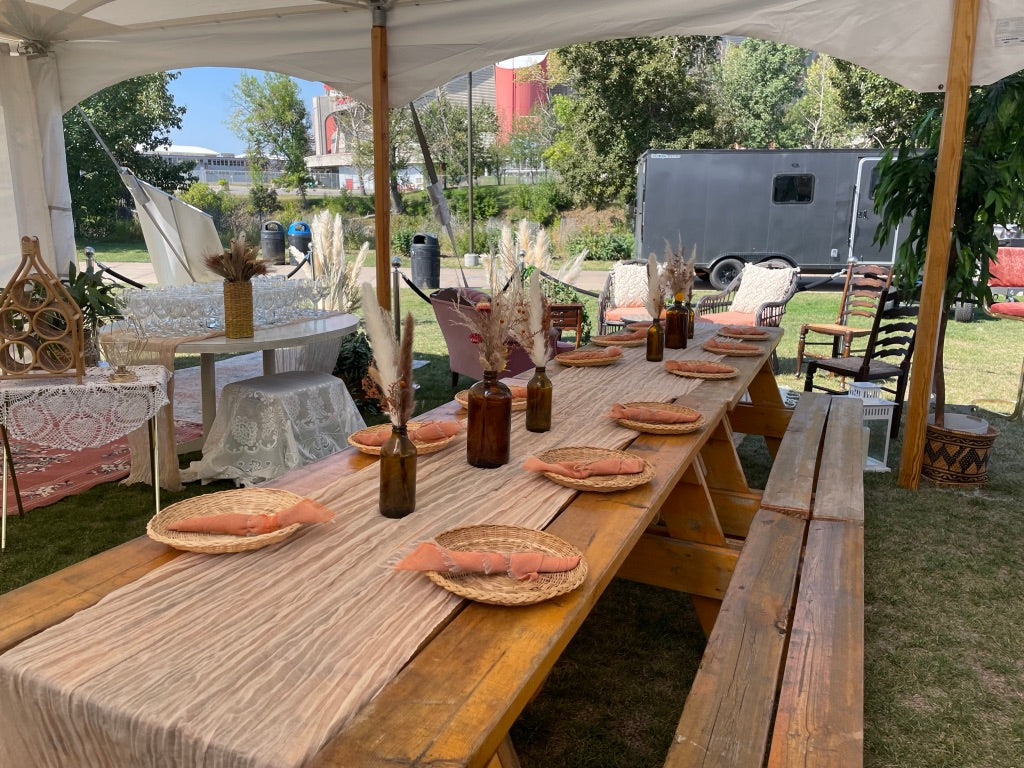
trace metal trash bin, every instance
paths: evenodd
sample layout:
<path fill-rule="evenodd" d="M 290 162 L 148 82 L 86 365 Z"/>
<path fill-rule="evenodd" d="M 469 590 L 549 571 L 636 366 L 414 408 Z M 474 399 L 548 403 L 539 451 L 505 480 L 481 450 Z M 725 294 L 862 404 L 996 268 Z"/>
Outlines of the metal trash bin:
<path fill-rule="evenodd" d="M 437 236 L 424 233 L 415 233 L 412 239 L 411 251 L 412 273 L 412 281 L 420 288 L 440 289 L 440 248 Z"/>
<path fill-rule="evenodd" d="M 261 244 L 262 258 L 278 265 L 285 264 L 285 231 L 283 226 L 280 222 L 272 220 L 263 223 L 261 230 Z"/>
<path fill-rule="evenodd" d="M 289 226 L 287 232 L 287 244 L 295 248 L 304 255 L 308 252 L 312 237 L 310 226 L 306 222 L 300 221 L 296 221 Z M 289 252 L 290 261 L 293 265 L 297 265 L 300 259 Z"/>

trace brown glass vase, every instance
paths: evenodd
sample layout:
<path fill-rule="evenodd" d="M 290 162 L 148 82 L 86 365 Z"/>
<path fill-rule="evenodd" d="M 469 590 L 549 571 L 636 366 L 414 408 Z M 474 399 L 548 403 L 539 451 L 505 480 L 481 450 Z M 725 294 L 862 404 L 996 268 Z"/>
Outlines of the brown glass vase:
<path fill-rule="evenodd" d="M 508 463 L 510 458 L 510 439 L 512 395 L 507 386 L 497 380 L 497 371 L 484 371 L 484 379 L 470 387 L 468 395 L 467 444 L 467 460 L 470 465 L 482 468 L 496 468 Z"/>
<path fill-rule="evenodd" d="M 687 347 L 688 312 L 681 301 L 681 295 L 677 294 L 674 303 L 666 310 L 665 327 L 665 347 L 671 349 L 683 349 Z"/>
<path fill-rule="evenodd" d="M 687 339 L 694 339 L 695 317 L 695 311 L 692 305 L 690 298 L 687 298 L 685 305 L 688 317 L 687 320 Z"/>
<path fill-rule="evenodd" d="M 391 434 L 381 447 L 379 466 L 380 473 L 379 494 L 379 510 L 381 515 L 395 519 L 404 517 L 415 511 L 417 448 L 407 434 L 407 426 L 393 426 Z"/>
<path fill-rule="evenodd" d="M 552 392 L 552 385 L 550 380 L 547 376 L 545 367 L 539 365 L 527 386 L 527 404 L 525 424 L 527 430 L 533 432 L 545 432 L 550 430 L 551 426 Z"/>
<path fill-rule="evenodd" d="M 665 332 L 659 320 L 656 318 L 648 329 L 646 339 L 646 360 L 654 362 L 662 361 L 664 352 L 665 342 Z"/>

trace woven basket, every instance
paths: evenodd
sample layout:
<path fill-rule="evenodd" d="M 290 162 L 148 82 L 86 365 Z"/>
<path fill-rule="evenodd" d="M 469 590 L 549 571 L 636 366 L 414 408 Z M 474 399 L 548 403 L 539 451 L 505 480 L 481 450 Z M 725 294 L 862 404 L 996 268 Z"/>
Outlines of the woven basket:
<path fill-rule="evenodd" d="M 626 348 L 629 347 L 637 347 L 646 345 L 646 338 L 633 339 L 629 338 L 623 339 L 616 339 L 616 336 L 612 335 L 611 336 L 595 337 L 591 337 L 590 341 L 593 345 L 601 347 L 609 347 L 614 346 Z"/>
<path fill-rule="evenodd" d="M 599 492 L 610 492 L 631 489 L 651 481 L 655 477 L 654 466 L 644 459 L 644 471 L 635 474 L 595 476 L 581 479 L 573 478 L 550 472 L 542 472 L 544 476 L 556 483 L 577 490 Z M 565 461 L 586 462 L 615 457 L 636 458 L 635 454 L 612 449 L 575 446 L 548 450 L 536 455 L 540 460 L 549 463 Z"/>
<path fill-rule="evenodd" d="M 465 390 L 461 390 L 455 394 L 454 399 L 463 409 L 468 409 L 468 397 L 469 389 Z M 527 409 L 527 398 L 518 398 L 512 397 L 511 411 L 522 411 Z"/>
<path fill-rule="evenodd" d="M 736 376 L 738 372 L 734 367 L 719 363 L 719 364 L 730 370 L 719 372 L 713 372 L 687 371 L 665 368 L 666 372 L 678 376 L 686 378 L 714 380 L 730 379 Z"/>
<path fill-rule="evenodd" d="M 426 574 L 436 584 L 462 597 L 489 604 L 512 606 L 530 605 L 566 593 L 580 586 L 586 578 L 588 570 L 586 562 L 579 550 L 564 540 L 542 531 L 510 526 L 482 525 L 449 530 L 436 536 L 435 540 L 440 546 L 450 549 L 501 552 L 539 552 L 559 556 L 580 556 L 580 563 L 571 571 L 552 573 L 541 573 L 536 581 L 521 581 L 503 574 L 464 574 L 456 575 L 431 571 Z"/>
<path fill-rule="evenodd" d="M 253 290 L 251 281 L 225 281 L 223 291 L 225 326 L 225 337 L 230 338 L 250 338 L 254 336 L 253 317 Z"/>
<path fill-rule="evenodd" d="M 988 482 L 988 463 L 993 443 L 1000 432 L 990 425 L 985 435 L 938 427 L 933 424 L 927 424 L 922 465 L 920 472 L 922 476 L 940 485 L 978 485 Z"/>
<path fill-rule="evenodd" d="M 160 511 L 147 523 L 147 534 L 151 539 L 181 550 L 213 554 L 227 553 L 254 550 L 282 541 L 292 535 L 301 525 L 295 524 L 270 533 L 253 536 L 172 531 L 166 526 L 186 518 L 228 513 L 265 514 L 280 511 L 300 501 L 302 497 L 288 491 L 265 488 L 248 488 L 220 492 L 193 497 L 173 504 Z"/>
<path fill-rule="evenodd" d="M 647 407 L 661 410 L 694 415 L 698 417 L 696 421 L 692 422 L 667 424 L 661 423 L 653 423 L 627 419 L 616 419 L 619 425 L 642 433 L 659 434 L 684 434 L 700 430 L 705 424 L 705 419 L 698 411 L 681 405 L 658 402 L 629 402 L 623 404 L 627 407 Z"/>
<path fill-rule="evenodd" d="M 611 365 L 618 363 L 622 358 L 622 356 L 575 360 L 570 358 L 566 358 L 561 355 L 556 355 L 554 360 L 562 365 L 569 367 L 595 367 Z"/>
<path fill-rule="evenodd" d="M 754 357 L 763 354 L 763 350 L 747 350 L 725 347 L 721 347 L 714 344 L 714 340 L 710 340 L 701 346 L 705 351 L 725 356 L 748 357 Z"/>
<path fill-rule="evenodd" d="M 769 338 L 767 332 L 755 332 L 753 329 L 749 332 L 735 332 L 722 329 L 717 331 L 717 335 L 730 339 L 747 340 L 764 341 Z"/>
<path fill-rule="evenodd" d="M 367 445 L 360 443 L 358 439 L 360 435 L 371 434 L 386 431 L 390 432 L 392 426 L 390 422 L 364 428 L 350 435 L 347 439 L 348 443 L 363 453 L 376 456 L 380 456 L 382 446 Z M 435 453 L 446 447 L 456 437 L 453 435 L 436 441 L 424 442 L 413 440 L 418 456 Z M 413 422 L 407 422 L 408 429 L 415 429 L 422 426 L 424 422 Z"/>

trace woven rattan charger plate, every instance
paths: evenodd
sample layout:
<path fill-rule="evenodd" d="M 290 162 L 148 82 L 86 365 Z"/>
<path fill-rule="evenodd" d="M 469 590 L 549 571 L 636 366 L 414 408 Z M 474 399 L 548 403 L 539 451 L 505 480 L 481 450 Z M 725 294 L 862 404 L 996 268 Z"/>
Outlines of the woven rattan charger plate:
<path fill-rule="evenodd" d="M 696 431 L 704 427 L 705 421 L 704 417 L 696 410 L 681 405 L 656 402 L 629 402 L 623 404 L 627 407 L 643 407 L 698 416 L 695 422 L 673 423 L 655 423 L 626 419 L 616 419 L 618 425 L 640 432 L 654 434 L 684 434 Z"/>
<path fill-rule="evenodd" d="M 725 347 L 717 346 L 713 339 L 703 343 L 702 347 L 705 351 L 720 355 L 742 357 L 754 357 L 763 354 L 762 349 L 748 350 Z"/>
<path fill-rule="evenodd" d="M 469 389 L 465 390 L 461 390 L 455 394 L 454 399 L 463 409 L 468 409 L 468 401 Z M 513 397 L 511 408 L 512 411 L 521 411 L 527 409 L 527 402 L 526 398 L 517 398 Z"/>
<path fill-rule="evenodd" d="M 618 363 L 622 358 L 622 356 L 607 357 L 584 359 L 578 359 L 566 358 L 561 355 L 556 355 L 554 360 L 562 365 L 569 367 L 595 367 L 611 365 Z"/>
<path fill-rule="evenodd" d="M 716 372 L 689 371 L 665 368 L 666 372 L 678 376 L 686 378 L 714 380 L 729 379 L 735 377 L 738 373 L 738 369 L 727 364 L 714 362 L 714 366 L 720 366 L 723 370 Z M 705 362 L 712 363 L 712 361 L 693 361 L 696 362 Z"/>
<path fill-rule="evenodd" d="M 645 460 L 643 472 L 631 474 L 594 476 L 582 479 L 572 478 L 552 472 L 542 472 L 544 476 L 558 484 L 578 490 L 598 492 L 611 492 L 630 489 L 651 481 L 655 476 L 654 466 Z M 577 446 L 552 449 L 538 454 L 537 458 L 547 463 L 570 461 L 582 463 L 611 458 L 639 458 L 633 453 L 611 449 Z"/>
<path fill-rule="evenodd" d="M 157 513 L 147 524 L 147 534 L 151 539 L 181 550 L 212 554 L 239 552 L 258 549 L 282 541 L 292 535 L 301 525 L 295 524 L 274 532 L 252 536 L 174 531 L 168 529 L 169 524 L 188 518 L 228 513 L 257 514 L 266 514 L 280 511 L 300 501 L 302 497 L 288 491 L 268 488 L 245 488 L 202 495 L 183 500 L 169 506 Z"/>
<path fill-rule="evenodd" d="M 767 332 L 756 333 L 753 330 L 749 332 L 736 332 L 723 329 L 717 331 L 717 335 L 727 338 L 734 339 L 747 340 L 764 341 L 769 338 Z"/>
<path fill-rule="evenodd" d="M 603 347 L 609 347 L 614 346 L 626 348 L 627 347 L 636 347 L 646 345 L 646 338 L 623 338 L 617 339 L 615 335 L 609 335 L 607 336 L 592 336 L 589 341 L 596 346 Z"/>
<path fill-rule="evenodd" d="M 436 536 L 435 540 L 441 546 L 449 549 L 497 552 L 538 552 L 558 556 L 580 556 L 580 563 L 571 571 L 552 573 L 540 573 L 535 581 L 518 580 L 505 574 L 453 574 L 428 571 L 427 575 L 434 583 L 459 596 L 480 602 L 498 605 L 516 606 L 534 604 L 571 591 L 581 585 L 586 577 L 588 569 L 581 552 L 569 543 L 546 532 L 512 526 L 482 525 L 449 530 Z"/>
<path fill-rule="evenodd" d="M 350 435 L 347 440 L 349 444 L 363 453 L 376 456 L 380 455 L 382 446 L 365 445 L 359 442 L 358 436 L 383 432 L 390 432 L 392 426 L 390 422 L 364 428 Z M 454 439 L 455 435 L 429 442 L 413 441 L 420 456 L 437 452 L 443 449 Z M 426 423 L 411 421 L 406 425 L 410 429 L 416 429 Z"/>

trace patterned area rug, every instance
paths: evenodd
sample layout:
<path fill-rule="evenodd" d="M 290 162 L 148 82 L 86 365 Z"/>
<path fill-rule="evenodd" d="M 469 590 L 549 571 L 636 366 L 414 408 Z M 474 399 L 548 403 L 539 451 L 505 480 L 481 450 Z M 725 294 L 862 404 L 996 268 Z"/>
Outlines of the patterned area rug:
<path fill-rule="evenodd" d="M 101 447 L 79 451 L 51 449 L 29 443 L 13 442 L 11 446 L 23 504 L 26 511 L 57 502 L 67 497 L 87 490 L 101 483 L 119 480 L 129 475 L 130 455 L 126 438 Z M 176 420 L 176 438 L 179 443 L 199 437 L 202 433 L 201 424 Z M 12 484 L 8 481 L 8 514 L 17 514 L 17 508 Z"/>

